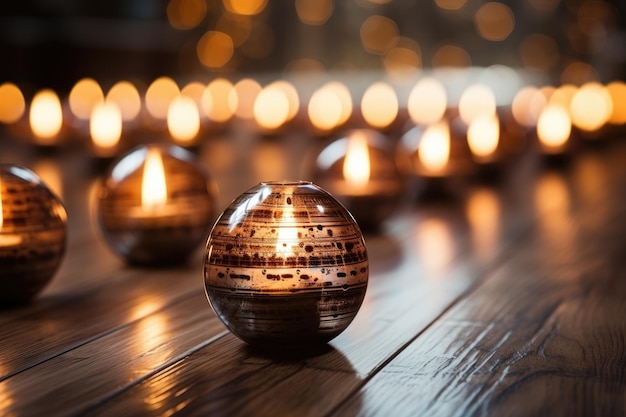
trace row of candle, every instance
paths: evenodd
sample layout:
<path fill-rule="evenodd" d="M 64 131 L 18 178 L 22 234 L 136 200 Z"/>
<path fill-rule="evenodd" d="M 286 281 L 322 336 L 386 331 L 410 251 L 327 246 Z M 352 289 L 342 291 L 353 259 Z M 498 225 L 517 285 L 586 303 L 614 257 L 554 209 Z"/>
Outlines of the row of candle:
<path fill-rule="evenodd" d="M 119 143 L 125 133 L 147 130 L 160 133 L 167 128 L 172 141 L 182 146 L 198 145 L 203 131 L 217 125 L 225 127 L 234 117 L 249 121 L 263 133 L 277 133 L 292 123 L 301 123 L 316 134 L 326 135 L 346 127 L 368 127 L 385 132 L 406 124 L 402 120 L 424 126 L 438 123 L 451 112 L 458 116 L 466 129 L 471 151 L 480 158 L 482 151 L 472 144 L 475 138 L 500 129 L 502 123 L 510 123 L 522 129 L 536 130 L 544 150 L 549 153 L 561 152 L 573 127 L 584 132 L 596 132 L 606 124 L 621 125 L 626 123 L 626 84 L 618 81 L 604 85 L 593 82 L 581 86 L 565 85 L 558 87 L 525 87 L 520 89 L 507 106 L 497 106 L 494 92 L 484 84 L 472 84 L 464 90 L 457 103 L 451 104 L 445 88 L 435 77 L 424 77 L 411 87 L 406 103 L 401 104 L 394 88 L 385 82 L 376 82 L 365 89 L 360 100 L 360 113 L 353 106 L 353 92 L 344 84 L 338 81 L 329 82 L 315 89 L 309 97 L 305 116 L 300 105 L 302 95 L 294 85 L 285 80 L 275 81 L 263 87 L 252 78 L 245 78 L 234 84 L 221 77 L 206 85 L 192 81 L 181 89 L 171 78 L 161 77 L 148 86 L 143 99 L 134 85 L 124 81 L 115 84 L 105 95 L 97 81 L 90 79 L 79 80 L 70 92 L 65 104 L 52 89 L 40 91 L 33 97 L 28 114 L 28 125 L 15 135 L 30 136 L 35 143 L 46 146 L 62 143 L 64 124 L 78 132 L 78 136 L 91 136 L 92 147 L 97 155 L 113 155 L 120 152 Z M 0 122 L 10 125 L 25 125 L 26 104 L 22 92 L 13 83 L 0 84 Z"/>

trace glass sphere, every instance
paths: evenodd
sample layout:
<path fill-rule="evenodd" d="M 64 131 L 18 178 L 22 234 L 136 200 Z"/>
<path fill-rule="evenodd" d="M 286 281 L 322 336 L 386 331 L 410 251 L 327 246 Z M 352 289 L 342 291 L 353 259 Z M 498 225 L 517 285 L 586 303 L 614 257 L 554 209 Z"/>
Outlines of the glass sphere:
<path fill-rule="evenodd" d="M 365 295 L 369 273 L 366 246 L 360 229 L 348 211 L 328 193 L 310 182 L 281 181 L 260 183 L 234 200 L 218 219 L 208 239 L 204 268 L 204 277 L 207 296 L 217 315 L 235 335 L 252 345 L 276 348 L 294 346 L 308 347 L 326 343 L 344 330 L 357 314 Z"/>
<path fill-rule="evenodd" d="M 310 175 L 312 180 L 331 193 L 351 212 L 361 227 L 365 229 L 375 228 L 394 213 L 405 194 L 404 178 L 396 163 L 394 144 L 390 139 L 375 131 L 364 129 L 350 130 L 343 136 L 331 142 L 316 155 Z"/>
<path fill-rule="evenodd" d="M 206 238 L 206 232 L 214 220 L 215 203 L 217 187 L 207 172 L 198 164 L 194 155 L 181 147 L 161 144 L 140 145 L 111 166 L 98 189 L 96 207 L 98 224 L 106 241 L 114 252 L 132 264 L 147 265 L 165 265 L 182 263 Z"/>
<path fill-rule="evenodd" d="M 25 168 L 14 165 L 0 165 L 0 306 L 24 303 L 36 296 L 52 278 L 59 266 L 65 252 L 67 215 L 62 202 L 47 188 L 36 174 Z"/>

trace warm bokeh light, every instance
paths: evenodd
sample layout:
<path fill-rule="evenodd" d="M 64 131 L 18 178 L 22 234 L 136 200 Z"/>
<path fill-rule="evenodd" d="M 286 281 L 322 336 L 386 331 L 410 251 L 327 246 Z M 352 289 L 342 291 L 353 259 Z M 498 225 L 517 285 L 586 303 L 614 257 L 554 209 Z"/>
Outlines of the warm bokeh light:
<path fill-rule="evenodd" d="M 238 105 L 238 98 L 236 94 L 232 94 L 234 87 L 231 82 L 224 78 L 217 78 L 208 84 L 203 93 L 201 104 L 202 110 L 209 119 L 221 123 L 226 122 L 232 118 Z"/>
<path fill-rule="evenodd" d="M 143 170 L 141 197 L 141 206 L 144 211 L 153 212 L 159 209 L 167 203 L 167 190 L 164 167 L 161 155 L 159 149 L 152 148 L 148 150 Z"/>
<path fill-rule="evenodd" d="M 168 131 L 175 142 L 184 145 L 191 143 L 195 139 L 198 134 L 200 126 L 200 119 L 198 109 L 194 100 L 189 97 L 182 96 L 173 100 L 170 105 L 168 112 L 167 121 Z"/>
<path fill-rule="evenodd" d="M 565 84 L 560 86 L 553 91 L 551 93 L 548 100 L 548 104 L 559 105 L 564 108 L 569 108 L 572 99 L 579 89 L 575 86 L 570 84 Z"/>
<path fill-rule="evenodd" d="M 77 118 L 83 120 L 88 120 L 94 108 L 94 107 L 104 101 L 104 94 L 99 84 L 94 79 L 88 78 L 83 78 L 77 82 L 71 90 L 68 99 L 71 112 Z"/>
<path fill-rule="evenodd" d="M 323 131 L 329 131 L 337 127 L 340 123 L 342 115 L 342 103 L 340 98 L 335 91 L 324 86 L 314 92 L 310 99 L 308 107 L 308 116 L 313 126 L 317 129 Z"/>
<path fill-rule="evenodd" d="M 45 89 L 38 92 L 34 97 L 31 103 L 29 115 L 30 126 L 35 136 L 38 143 L 45 145 L 53 144 L 56 137 L 60 131 L 63 123 L 62 109 L 60 99 L 53 90 Z"/>
<path fill-rule="evenodd" d="M 308 107 L 308 115 L 311 122 L 314 127 L 322 131 L 329 131 L 342 125 L 348 120 L 352 113 L 352 99 L 350 91 L 343 83 L 334 81 L 326 84 L 321 87 L 314 92 L 310 99 Z"/>
<path fill-rule="evenodd" d="M 525 37 L 520 46 L 519 51 L 522 62 L 525 67 L 544 71 L 552 69 L 558 64 L 560 57 L 559 49 L 558 45 L 554 39 L 544 34 L 538 34 L 534 33 Z"/>
<path fill-rule="evenodd" d="M 604 86 L 595 82 L 590 82 L 581 86 L 572 99 L 570 105 L 570 112 L 573 125 L 585 131 L 594 131 L 599 129 L 610 119 L 613 109 L 611 96 Z"/>
<path fill-rule="evenodd" d="M 487 86 L 480 84 L 472 84 L 462 94 L 459 100 L 459 114 L 462 120 L 468 125 L 474 118 L 480 115 L 487 116 L 495 115 L 496 111 L 496 100 L 493 91 Z"/>
<path fill-rule="evenodd" d="M 346 182 L 351 188 L 362 189 L 368 184 L 370 176 L 370 158 L 367 141 L 361 132 L 357 132 L 348 138 L 348 147 L 343 165 L 343 176 Z"/>
<path fill-rule="evenodd" d="M 568 111 L 564 108 L 558 105 L 548 105 L 542 112 L 539 117 L 537 124 L 537 136 L 544 149 L 549 152 L 553 150 L 557 151 L 561 150 L 570 137 L 571 129 L 571 120 Z"/>
<path fill-rule="evenodd" d="M 461 8 L 466 4 L 467 0 L 435 0 L 435 4 L 440 8 L 446 10 L 457 10 Z"/>
<path fill-rule="evenodd" d="M 265 8 L 267 4 L 267 0 L 223 0 L 223 4 L 226 10 L 230 12 L 235 14 L 248 15 L 255 15 L 261 12 Z"/>
<path fill-rule="evenodd" d="M 106 96 L 106 101 L 115 103 L 120 110 L 124 121 L 132 121 L 138 116 L 141 110 L 141 97 L 136 87 L 131 83 L 127 81 L 121 81 L 112 86 Z"/>
<path fill-rule="evenodd" d="M 500 134 L 500 126 L 498 118 L 494 115 L 489 116 L 479 115 L 471 121 L 468 127 L 467 136 L 468 145 L 473 155 L 480 159 L 489 158 L 496 150 L 498 146 Z"/>
<path fill-rule="evenodd" d="M 444 121 L 440 121 L 427 127 L 424 132 L 419 145 L 417 156 L 422 166 L 432 172 L 440 171 L 446 166 L 449 159 L 450 149 L 450 132 L 448 123 Z"/>
<path fill-rule="evenodd" d="M 394 122 L 398 114 L 398 99 L 393 87 L 386 83 L 382 82 L 377 82 L 368 87 L 364 93 L 361 102 L 361 109 L 364 120 L 371 126 L 377 128 L 386 128 Z"/>
<path fill-rule="evenodd" d="M 159 77 L 150 84 L 145 94 L 145 104 L 147 109 L 151 116 L 157 119 L 165 120 L 167 116 L 167 111 L 172 100 L 180 95 L 180 92 L 178 86 L 174 80 L 168 77 Z"/>
<path fill-rule="evenodd" d="M 64 198 L 64 193 L 62 168 L 55 158 L 39 158 L 34 164 L 32 168 L 33 170 L 42 180 L 52 192 L 63 200 Z"/>
<path fill-rule="evenodd" d="M 274 85 L 269 85 L 262 89 L 255 101 L 253 109 L 254 118 L 259 126 L 264 129 L 270 130 L 274 130 L 286 123 L 289 117 L 290 105 L 289 100 L 284 90 Z"/>
<path fill-rule="evenodd" d="M 539 11 L 546 12 L 550 12 L 554 10 L 559 4 L 562 0 L 527 0 L 530 5 L 530 6 Z"/>
<path fill-rule="evenodd" d="M 563 69 L 560 80 L 562 84 L 566 84 L 581 85 L 587 82 L 597 80 L 599 77 L 595 69 L 589 63 L 577 61 L 572 61 Z"/>
<path fill-rule="evenodd" d="M 97 104 L 94 108 L 90 120 L 89 128 L 91 137 L 94 145 L 99 148 L 109 149 L 115 147 L 118 143 L 120 139 L 122 131 L 122 115 L 120 110 L 114 102 L 109 102 Z"/>
<path fill-rule="evenodd" d="M 205 18 L 207 11 L 207 5 L 206 0 L 170 0 L 167 6 L 167 17 L 171 26 L 177 29 L 192 29 L 199 25 Z"/>
<path fill-rule="evenodd" d="M 300 104 L 298 93 L 295 87 L 289 82 L 284 80 L 280 80 L 271 83 L 265 88 L 277 88 L 283 91 L 288 100 L 289 104 L 289 110 L 288 114 L 287 121 L 292 120 L 297 114 L 299 110 Z"/>
<path fill-rule="evenodd" d="M 480 36 L 487 40 L 494 41 L 504 41 L 511 33 L 515 26 L 515 18 L 511 9 L 505 4 L 497 2 L 486 2 L 481 5 L 474 15 L 474 21 L 476 29 Z"/>
<path fill-rule="evenodd" d="M 228 34 L 218 31 L 207 31 L 198 41 L 196 50 L 199 61 L 205 66 L 211 69 L 222 68 L 232 58 L 234 51 L 234 44 L 232 39 Z"/>
<path fill-rule="evenodd" d="M 252 31 L 252 17 L 245 15 L 240 15 L 236 14 L 224 13 L 220 17 L 215 25 L 215 30 L 222 32 L 230 36 L 235 47 L 238 47 L 248 40 Z"/>
<path fill-rule="evenodd" d="M 385 70 L 390 76 L 400 78 L 413 76 L 422 67 L 421 48 L 417 42 L 409 38 L 403 37 L 399 37 L 395 46 L 388 50 L 383 59 L 383 63 Z"/>
<path fill-rule="evenodd" d="M 610 95 L 612 100 L 613 108 L 611 115 L 608 121 L 612 124 L 622 124 L 626 123 L 626 83 L 622 81 L 613 81 L 606 86 L 607 90 Z"/>
<path fill-rule="evenodd" d="M 446 44 L 448 45 L 442 45 L 434 54 L 431 61 L 434 68 L 442 68 L 446 67 L 463 68 L 469 67 L 471 64 L 471 58 L 467 51 L 458 45 Z"/>
<path fill-rule="evenodd" d="M 194 81 L 187 84 L 181 89 L 180 94 L 181 96 L 191 98 L 195 103 L 198 109 L 201 107 L 202 100 L 202 96 L 205 90 L 206 85 L 198 81 Z"/>
<path fill-rule="evenodd" d="M 519 90 L 514 97 L 512 101 L 511 108 L 512 114 L 517 123 L 525 127 L 532 127 L 536 126 L 537 121 L 541 112 L 547 104 L 547 100 L 538 88 L 531 86 L 526 86 Z"/>
<path fill-rule="evenodd" d="M 235 84 L 233 90 L 231 90 L 231 95 L 235 94 L 236 96 L 237 106 L 235 110 L 235 115 L 240 118 L 248 120 L 253 118 L 254 116 L 253 110 L 255 101 L 257 96 L 262 89 L 259 83 L 253 79 L 249 78 L 243 78 Z M 234 100 L 229 98 L 229 101 Z"/>
<path fill-rule="evenodd" d="M 286 65 L 285 70 L 286 73 L 294 74 L 307 73 L 313 75 L 323 74 L 325 72 L 325 68 L 323 64 L 318 61 L 314 59 L 308 58 L 299 58 L 291 61 Z"/>
<path fill-rule="evenodd" d="M 447 95 L 444 87 L 439 81 L 431 77 L 427 77 L 420 80 L 412 89 L 408 99 L 407 110 L 413 122 L 417 124 L 431 124 L 441 119 L 446 111 L 447 101 Z"/>
<path fill-rule="evenodd" d="M 334 9 L 334 4 L 333 0 L 295 0 L 295 6 L 298 17 L 302 23 L 315 26 L 322 25 L 332 16 Z"/>
<path fill-rule="evenodd" d="M 455 236 L 451 224 L 443 219 L 431 216 L 418 223 L 416 228 L 412 234 L 416 239 L 416 245 L 418 249 L 419 258 L 423 264 L 427 272 L 427 280 L 442 279 L 447 276 L 451 263 L 454 258 L 456 253 L 455 246 Z"/>
<path fill-rule="evenodd" d="M 376 15 L 371 15 L 363 23 L 360 29 L 360 36 L 363 47 L 366 51 L 374 54 L 383 55 L 393 47 L 397 43 L 399 34 L 397 26 L 395 22 L 387 17 Z"/>
<path fill-rule="evenodd" d="M 8 124 L 16 122 L 21 118 L 25 111 L 25 99 L 20 89 L 15 84 L 9 83 L 3 83 L 0 87 L 0 122 Z"/>

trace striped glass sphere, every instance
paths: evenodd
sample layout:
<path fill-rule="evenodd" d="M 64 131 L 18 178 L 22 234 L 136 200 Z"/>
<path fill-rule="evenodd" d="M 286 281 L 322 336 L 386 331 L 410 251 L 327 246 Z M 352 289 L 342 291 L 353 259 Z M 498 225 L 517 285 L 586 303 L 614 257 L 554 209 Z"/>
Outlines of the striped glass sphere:
<path fill-rule="evenodd" d="M 64 256 L 66 244 L 67 215 L 61 200 L 51 192 L 36 174 L 26 168 L 15 165 L 0 165 L 0 307 L 28 302 L 38 294 L 54 276 Z"/>
<path fill-rule="evenodd" d="M 205 287 L 211 306 L 224 323 L 236 336 L 252 345 L 264 347 L 281 347 L 322 345 L 341 333 L 355 317 L 365 296 L 369 273 L 367 252 L 363 236 L 358 225 L 348 211 L 328 193 L 310 182 L 293 181 L 262 182 L 235 199 L 219 218 L 212 230 L 207 243 L 204 270 Z"/>

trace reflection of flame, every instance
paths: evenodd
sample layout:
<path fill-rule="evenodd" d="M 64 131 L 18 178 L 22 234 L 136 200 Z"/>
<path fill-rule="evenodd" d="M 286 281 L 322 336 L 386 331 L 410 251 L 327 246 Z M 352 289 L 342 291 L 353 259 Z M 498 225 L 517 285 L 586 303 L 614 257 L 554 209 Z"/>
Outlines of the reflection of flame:
<path fill-rule="evenodd" d="M 571 129 L 571 120 L 567 111 L 559 105 L 548 105 L 542 112 L 538 120 L 537 127 L 537 134 L 539 139 L 543 145 L 554 148 L 560 147 L 566 143 L 570 135 Z"/>
<path fill-rule="evenodd" d="M 357 134 L 350 138 L 349 138 L 347 151 L 343 166 L 343 175 L 347 183 L 351 186 L 359 188 L 363 187 L 368 183 L 370 176 L 370 157 L 367 143 L 365 138 L 361 134 Z"/>
<path fill-rule="evenodd" d="M 51 143 L 60 130 L 62 125 L 62 110 L 60 101 L 57 95 L 51 90 L 43 90 L 36 94 L 32 101 L 29 115 L 30 125 L 32 130 L 37 138 L 42 139 L 41 142 Z"/>
<path fill-rule="evenodd" d="M 149 149 L 144 166 L 142 186 L 142 207 L 148 211 L 153 211 L 159 207 L 163 206 L 166 202 L 167 198 L 167 191 L 163 163 L 160 152 L 156 149 Z"/>
<path fill-rule="evenodd" d="M 445 121 L 441 121 L 426 128 L 423 135 L 418 152 L 418 157 L 423 166 L 429 170 L 436 171 L 443 169 L 448 162 L 450 150 L 450 134 L 448 125 Z"/>
<path fill-rule="evenodd" d="M 120 139 L 122 128 L 122 116 L 121 112 L 116 104 L 112 102 L 97 104 L 94 108 L 91 116 L 90 125 L 90 132 L 94 145 L 103 148 L 111 148 L 117 145 Z"/>
<path fill-rule="evenodd" d="M 496 116 L 483 116 L 481 115 L 472 120 L 468 128 L 467 137 L 469 147 L 472 153 L 478 157 L 486 157 L 494 153 L 498 145 L 500 129 L 499 126 L 499 122 Z"/>
<path fill-rule="evenodd" d="M 295 226 L 295 219 L 293 215 L 294 210 L 292 205 L 287 205 L 282 212 L 282 217 L 280 220 L 280 227 L 278 227 L 276 247 L 277 254 L 284 255 L 284 256 L 293 255 L 293 248 L 294 244 L 297 244 L 298 236 L 297 228 Z"/>
<path fill-rule="evenodd" d="M 498 199 L 493 191 L 486 189 L 479 189 L 471 194 L 467 202 L 467 215 L 472 231 L 472 238 L 476 251 L 482 260 L 487 261 L 493 253 L 496 246 L 498 234 L 500 208 Z"/>

